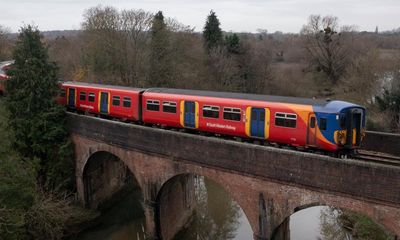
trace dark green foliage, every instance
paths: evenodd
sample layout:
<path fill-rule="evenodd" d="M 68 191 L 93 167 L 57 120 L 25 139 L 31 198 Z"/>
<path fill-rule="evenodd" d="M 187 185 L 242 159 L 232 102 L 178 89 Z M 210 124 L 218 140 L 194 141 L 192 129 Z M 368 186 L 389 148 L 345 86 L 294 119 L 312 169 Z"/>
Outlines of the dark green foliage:
<path fill-rule="evenodd" d="M 26 212 L 34 202 L 35 188 L 35 175 L 32 167 L 27 163 L 22 162 L 16 153 L 12 151 L 10 142 L 13 138 L 13 135 L 8 126 L 8 113 L 4 107 L 4 101 L 0 99 L 0 235 L 2 239 L 23 239 L 27 237 L 24 227 L 25 221 L 24 217 Z"/>
<path fill-rule="evenodd" d="M 391 129 L 393 130 L 400 129 L 400 87 L 398 88 L 394 88 L 390 91 L 386 89 L 384 91 L 382 95 L 377 97 L 376 98 L 378 105 L 381 111 L 386 111 L 388 112 L 391 119 L 390 118 Z"/>
<path fill-rule="evenodd" d="M 203 31 L 203 35 L 205 46 L 207 50 L 208 51 L 221 45 L 223 41 L 222 32 L 220 27 L 220 23 L 214 11 L 211 10 L 209 15 L 208 15 L 206 23 Z"/>
<path fill-rule="evenodd" d="M 37 178 L 39 185 L 52 189 L 58 187 L 71 187 L 71 180 L 73 175 L 72 164 L 69 160 L 71 153 L 71 144 L 69 140 L 65 125 L 65 113 L 62 107 L 56 103 L 55 98 L 58 90 L 57 75 L 57 69 L 56 65 L 48 61 L 47 49 L 43 46 L 39 31 L 31 25 L 21 29 L 13 55 L 15 62 L 9 73 L 11 77 L 7 82 L 6 87 L 8 95 L 6 99 L 6 105 L 10 113 L 10 118 L 9 123 L 14 133 L 13 147 L 25 161 L 29 161 L 34 164 L 37 172 Z"/>
<path fill-rule="evenodd" d="M 163 13 L 160 11 L 154 16 L 151 31 L 151 48 L 150 61 L 149 84 L 152 87 L 171 87 L 171 81 L 170 83 L 171 73 L 171 69 L 169 47 L 169 34 L 164 19 Z"/>
<path fill-rule="evenodd" d="M 235 54 L 239 54 L 241 51 L 241 46 L 239 38 L 235 32 L 233 35 L 226 36 L 225 39 L 227 49 L 229 53 Z"/>
<path fill-rule="evenodd" d="M 0 236 L 5 239 L 23 239 L 27 238 L 27 233 L 24 227 L 26 223 L 25 214 L 34 202 L 35 196 L 35 175 L 33 169 L 28 164 L 23 162 L 10 151 L 8 154 L 0 158 Z"/>

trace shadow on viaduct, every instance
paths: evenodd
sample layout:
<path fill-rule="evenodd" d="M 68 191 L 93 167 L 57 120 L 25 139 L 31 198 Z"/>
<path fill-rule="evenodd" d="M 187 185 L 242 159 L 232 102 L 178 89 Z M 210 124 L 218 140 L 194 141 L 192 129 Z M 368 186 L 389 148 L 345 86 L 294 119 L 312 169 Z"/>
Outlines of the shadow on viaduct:
<path fill-rule="evenodd" d="M 194 206 L 193 199 L 193 176 L 198 175 L 206 177 L 221 185 L 242 208 L 252 228 L 254 239 L 269 239 L 277 227 L 296 211 L 312 206 L 323 205 L 333 206 L 365 214 L 395 235 L 400 237 L 400 168 L 360 162 L 355 160 L 336 159 L 328 157 L 224 140 L 220 139 L 109 121 L 83 116 L 68 114 L 69 127 L 75 147 L 76 161 L 76 176 L 79 196 L 82 203 L 93 208 L 119 190 L 123 182 L 134 182 L 142 191 L 146 223 L 146 234 L 151 239 L 170 239 L 189 215 Z"/>

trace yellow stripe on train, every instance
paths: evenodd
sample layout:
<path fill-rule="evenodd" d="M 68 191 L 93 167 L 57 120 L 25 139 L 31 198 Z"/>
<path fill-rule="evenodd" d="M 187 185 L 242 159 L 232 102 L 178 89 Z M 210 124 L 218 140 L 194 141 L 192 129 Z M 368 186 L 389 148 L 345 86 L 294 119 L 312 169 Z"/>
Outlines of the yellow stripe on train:
<path fill-rule="evenodd" d="M 195 102 L 195 128 L 197 129 L 199 125 L 199 103 L 197 102 Z"/>
<path fill-rule="evenodd" d="M 185 101 L 182 100 L 180 103 L 180 123 L 183 128 L 184 126 L 184 118 L 185 104 L 184 105 Z"/>
<path fill-rule="evenodd" d="M 269 138 L 269 134 L 270 120 L 270 112 L 269 108 L 265 108 L 265 120 L 264 118 L 265 124 L 264 135 L 265 139 L 268 139 Z"/>
<path fill-rule="evenodd" d="M 251 137 L 250 133 L 251 119 L 251 107 L 247 107 L 246 110 L 245 125 L 245 132 L 248 137 Z"/>

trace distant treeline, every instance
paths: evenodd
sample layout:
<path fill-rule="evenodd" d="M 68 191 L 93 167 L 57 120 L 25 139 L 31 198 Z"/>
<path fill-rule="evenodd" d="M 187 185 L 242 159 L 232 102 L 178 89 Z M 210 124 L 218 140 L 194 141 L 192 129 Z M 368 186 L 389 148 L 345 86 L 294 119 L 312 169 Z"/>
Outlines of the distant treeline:
<path fill-rule="evenodd" d="M 398 88 L 400 63 L 400 29 L 387 32 L 359 32 L 355 26 L 340 26 L 338 17 L 314 15 L 304 20 L 304 25 L 299 33 L 269 32 L 260 28 L 257 33 L 244 33 L 222 32 L 217 14 L 211 11 L 205 20 L 203 32 L 197 32 L 191 27 L 164 16 L 161 11 L 156 14 L 142 10 L 118 10 L 112 7 L 96 6 L 85 11 L 80 31 L 54 31 L 42 33 L 49 48 L 50 58 L 60 66 L 60 79 L 68 80 L 105 83 L 141 87 L 167 87 L 201 89 L 309 97 L 342 99 L 365 105 L 369 110 L 369 128 L 396 131 L 399 127 L 397 108 L 392 106 Z M 9 59 L 8 51 L 0 49 L 0 59 Z M 8 39 L 8 49 L 12 47 L 12 40 Z M 7 44 L 2 44 L 3 49 L 7 49 Z"/>

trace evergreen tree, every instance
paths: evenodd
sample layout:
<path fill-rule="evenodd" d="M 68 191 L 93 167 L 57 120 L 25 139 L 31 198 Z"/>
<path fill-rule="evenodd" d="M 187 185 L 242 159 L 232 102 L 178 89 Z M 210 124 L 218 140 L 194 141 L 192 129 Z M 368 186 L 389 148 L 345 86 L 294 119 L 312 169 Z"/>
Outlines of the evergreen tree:
<path fill-rule="evenodd" d="M 239 54 L 241 51 L 240 40 L 236 33 L 235 33 L 232 35 L 226 36 L 225 39 L 227 49 L 229 53 L 234 54 Z"/>
<path fill-rule="evenodd" d="M 35 166 L 39 186 L 53 189 L 57 187 L 70 187 L 72 176 L 73 178 L 72 164 L 69 160 L 72 150 L 65 124 L 65 112 L 62 106 L 58 105 L 55 100 L 58 91 L 57 74 L 57 67 L 54 63 L 49 62 L 47 48 L 42 44 L 40 33 L 36 27 L 28 26 L 21 29 L 13 54 L 15 62 L 9 72 L 10 78 L 6 83 L 6 89 L 8 94 L 6 100 L 6 105 L 10 113 L 9 124 L 14 133 L 13 147 L 25 161 L 31 161 Z"/>
<path fill-rule="evenodd" d="M 223 38 L 222 37 L 222 32 L 220 28 L 220 23 L 214 11 L 211 10 L 209 15 L 208 15 L 206 23 L 203 32 L 203 36 L 205 43 L 206 50 L 209 51 L 214 48 L 219 46 L 222 42 Z"/>
<path fill-rule="evenodd" d="M 170 62 L 169 45 L 169 35 L 162 11 L 160 11 L 154 16 L 151 31 L 151 47 L 150 64 L 149 83 L 151 87 L 171 87 L 170 77 L 171 66 Z"/>

